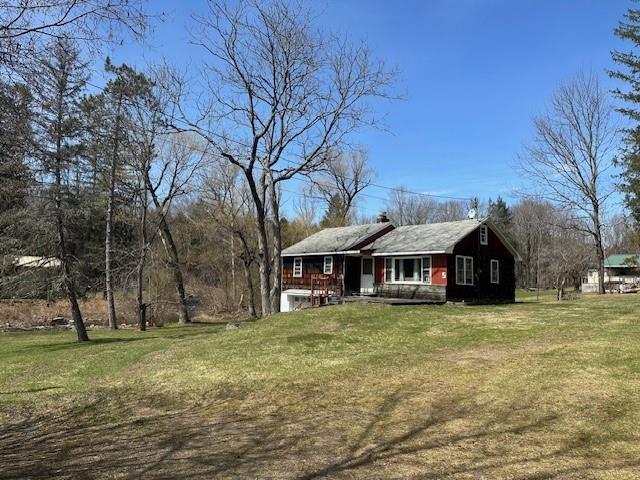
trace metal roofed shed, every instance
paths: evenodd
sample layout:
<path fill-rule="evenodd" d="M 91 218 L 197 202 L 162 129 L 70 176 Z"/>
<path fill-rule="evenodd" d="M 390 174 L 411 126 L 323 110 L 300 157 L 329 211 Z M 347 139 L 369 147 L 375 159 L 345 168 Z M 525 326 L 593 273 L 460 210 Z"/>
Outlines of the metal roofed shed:
<path fill-rule="evenodd" d="M 636 254 L 614 254 L 607 257 L 604 262 L 604 267 L 636 267 L 640 266 L 640 255 Z"/>
<path fill-rule="evenodd" d="M 640 291 L 640 254 L 611 254 L 604 261 L 604 285 L 606 291 L 627 293 Z M 581 290 L 585 293 L 594 293 L 599 291 L 600 275 L 598 268 L 591 268 L 587 271 L 587 275 L 582 279 Z"/>

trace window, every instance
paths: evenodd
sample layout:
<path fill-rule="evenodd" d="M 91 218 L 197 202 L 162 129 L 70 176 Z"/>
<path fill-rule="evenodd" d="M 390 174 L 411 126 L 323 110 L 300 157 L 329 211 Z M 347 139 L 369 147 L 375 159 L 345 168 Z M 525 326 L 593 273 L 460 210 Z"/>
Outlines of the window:
<path fill-rule="evenodd" d="M 488 228 L 485 224 L 480 227 L 480 244 L 483 245 L 488 245 Z"/>
<path fill-rule="evenodd" d="M 324 264 L 323 273 L 327 275 L 331 275 L 333 272 L 333 257 L 331 256 L 325 256 L 324 259 Z"/>
<path fill-rule="evenodd" d="M 362 258 L 362 274 L 365 275 L 373 275 L 373 259 L 371 258 Z"/>
<path fill-rule="evenodd" d="M 392 283 L 393 279 L 393 259 L 388 257 L 386 258 L 385 259 L 385 283 Z"/>
<path fill-rule="evenodd" d="M 499 261 L 494 259 L 493 258 L 490 262 L 490 279 L 491 283 L 496 284 L 500 283 L 499 282 Z"/>
<path fill-rule="evenodd" d="M 387 257 L 385 260 L 385 283 L 422 283 L 431 284 L 431 257 L 391 258 Z"/>
<path fill-rule="evenodd" d="M 422 282 L 426 284 L 431 284 L 431 258 L 430 256 L 428 257 L 423 257 L 422 260 Z"/>
<path fill-rule="evenodd" d="M 466 256 L 456 256 L 456 284 L 461 285 L 473 285 L 473 258 Z"/>
<path fill-rule="evenodd" d="M 294 257 L 293 270 L 293 277 L 302 277 L 303 273 L 302 262 L 302 258 L 300 257 L 296 257 L 295 259 Z"/>

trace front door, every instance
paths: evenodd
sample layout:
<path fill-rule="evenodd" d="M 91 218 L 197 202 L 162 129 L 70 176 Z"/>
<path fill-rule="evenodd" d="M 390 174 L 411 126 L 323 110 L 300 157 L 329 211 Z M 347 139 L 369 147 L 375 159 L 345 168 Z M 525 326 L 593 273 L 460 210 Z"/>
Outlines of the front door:
<path fill-rule="evenodd" d="M 374 281 L 374 263 L 372 257 L 361 257 L 361 278 L 360 293 L 373 293 Z"/>

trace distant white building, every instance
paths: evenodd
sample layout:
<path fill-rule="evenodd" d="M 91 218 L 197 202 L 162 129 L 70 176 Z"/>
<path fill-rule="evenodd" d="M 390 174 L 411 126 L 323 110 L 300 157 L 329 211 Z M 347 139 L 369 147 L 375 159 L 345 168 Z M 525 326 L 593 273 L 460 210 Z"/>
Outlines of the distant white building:
<path fill-rule="evenodd" d="M 13 263 L 16 267 L 31 268 L 50 268 L 61 267 L 61 262 L 59 258 L 54 257 L 32 256 L 21 256 L 14 259 Z"/>
<path fill-rule="evenodd" d="M 606 257 L 604 264 L 604 277 L 605 289 L 619 291 L 632 286 L 640 286 L 640 254 L 616 254 Z M 581 288 L 584 293 L 598 292 L 599 278 L 599 274 L 598 269 L 589 269 L 585 278 L 584 276 Z"/>

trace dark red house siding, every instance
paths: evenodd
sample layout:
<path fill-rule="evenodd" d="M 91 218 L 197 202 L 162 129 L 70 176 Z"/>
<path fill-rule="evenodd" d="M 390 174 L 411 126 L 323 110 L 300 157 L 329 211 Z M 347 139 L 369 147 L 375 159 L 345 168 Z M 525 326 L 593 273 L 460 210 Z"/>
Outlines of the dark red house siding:
<path fill-rule="evenodd" d="M 301 256 L 303 268 L 302 273 L 302 277 L 293 277 L 293 267 L 294 257 L 287 256 L 282 258 L 282 289 L 311 289 L 311 276 L 314 274 L 322 274 L 324 265 L 324 255 L 318 256 Z M 333 272 L 331 275 L 336 284 L 340 281 L 340 277 L 343 273 L 344 255 L 333 255 Z"/>
<path fill-rule="evenodd" d="M 375 265 L 375 270 L 374 283 L 379 284 L 383 283 L 384 281 L 384 267 L 385 263 L 384 257 L 374 257 Z"/>
<path fill-rule="evenodd" d="M 432 255 L 432 276 L 431 280 L 433 285 L 447 285 L 447 256 L 443 254 L 444 255 Z"/>
<path fill-rule="evenodd" d="M 454 301 L 498 301 L 511 302 L 515 301 L 515 261 L 513 255 L 489 227 L 488 232 L 488 245 L 480 245 L 480 229 L 478 228 L 463 239 L 456 246 L 452 254 L 448 255 L 447 264 L 448 268 L 447 299 Z M 456 285 L 456 259 L 457 255 L 471 256 L 474 260 L 474 285 Z M 490 283 L 490 263 L 492 259 L 499 260 L 499 284 Z"/>
<path fill-rule="evenodd" d="M 421 284 L 406 284 L 384 283 L 385 257 L 374 257 L 374 290 L 377 295 L 390 297 L 419 298 L 436 302 L 453 301 L 486 302 L 513 302 L 515 298 L 515 260 L 513 255 L 496 234 L 488 228 L 488 245 L 480 245 L 480 231 L 479 227 L 457 243 L 452 254 L 438 254 L 430 255 L 432 259 L 432 272 L 431 285 Z M 303 277 L 299 278 L 293 277 L 293 265 L 294 257 L 283 257 L 283 289 L 309 289 L 311 285 L 311 274 L 323 274 L 324 255 L 301 256 L 303 263 Z M 333 277 L 336 283 L 344 282 L 344 294 L 351 295 L 360 291 L 361 271 L 361 256 L 333 255 L 334 261 Z M 471 256 L 474 260 L 474 272 L 473 285 L 456 285 L 456 259 L 457 255 Z M 499 260 L 499 283 L 492 285 L 490 275 L 490 260 Z M 367 254 L 374 253 L 370 251 L 362 251 Z"/>
<path fill-rule="evenodd" d="M 432 261 L 431 283 L 433 285 L 447 285 L 447 255 L 443 254 L 437 255 L 425 255 L 431 257 Z M 386 257 L 374 257 L 376 262 L 375 275 L 375 283 L 380 284 L 385 283 L 384 279 L 385 261 Z M 392 257 L 390 258 L 402 258 L 402 256 Z"/>

